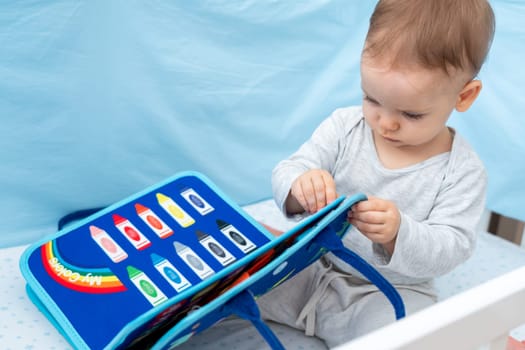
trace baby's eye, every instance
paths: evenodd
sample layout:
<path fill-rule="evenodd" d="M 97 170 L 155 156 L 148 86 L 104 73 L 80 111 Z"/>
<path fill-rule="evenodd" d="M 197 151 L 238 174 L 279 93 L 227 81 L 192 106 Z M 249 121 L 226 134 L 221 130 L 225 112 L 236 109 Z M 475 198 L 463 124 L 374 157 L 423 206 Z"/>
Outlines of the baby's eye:
<path fill-rule="evenodd" d="M 403 112 L 402 113 L 406 118 L 417 120 L 422 118 L 424 114 L 419 113 Z"/>
<path fill-rule="evenodd" d="M 364 96 L 364 100 L 370 103 L 375 105 L 379 105 L 379 102 L 370 97 L 366 95 Z"/>

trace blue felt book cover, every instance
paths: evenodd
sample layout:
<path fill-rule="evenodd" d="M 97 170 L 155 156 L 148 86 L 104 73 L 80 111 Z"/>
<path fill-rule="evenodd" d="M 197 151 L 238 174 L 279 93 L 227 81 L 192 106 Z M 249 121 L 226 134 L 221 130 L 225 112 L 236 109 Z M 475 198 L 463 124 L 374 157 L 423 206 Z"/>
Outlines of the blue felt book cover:
<path fill-rule="evenodd" d="M 334 224 L 333 229 L 341 234 L 347 229 L 346 212 L 352 204 L 365 198 L 360 194 L 349 201 L 341 198 L 280 237 L 274 237 L 223 193 L 204 175 L 194 172 L 183 172 L 115 204 L 36 243 L 26 250 L 20 261 L 21 270 L 28 283 L 28 295 L 76 349 L 145 348 L 170 349 L 227 316 L 222 306 L 244 290 L 257 297 L 291 277 L 325 253 L 321 248 L 308 248 L 306 243 L 324 228 Z"/>

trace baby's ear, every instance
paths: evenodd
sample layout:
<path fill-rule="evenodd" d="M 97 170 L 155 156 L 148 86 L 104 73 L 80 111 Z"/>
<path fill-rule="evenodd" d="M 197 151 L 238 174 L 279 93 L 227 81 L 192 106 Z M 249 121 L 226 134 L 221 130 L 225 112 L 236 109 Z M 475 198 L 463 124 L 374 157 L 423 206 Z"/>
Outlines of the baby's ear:
<path fill-rule="evenodd" d="M 459 112 L 463 112 L 467 111 L 478 96 L 482 88 L 482 84 L 480 80 L 471 80 L 466 84 L 460 92 L 458 96 L 455 108 Z"/>

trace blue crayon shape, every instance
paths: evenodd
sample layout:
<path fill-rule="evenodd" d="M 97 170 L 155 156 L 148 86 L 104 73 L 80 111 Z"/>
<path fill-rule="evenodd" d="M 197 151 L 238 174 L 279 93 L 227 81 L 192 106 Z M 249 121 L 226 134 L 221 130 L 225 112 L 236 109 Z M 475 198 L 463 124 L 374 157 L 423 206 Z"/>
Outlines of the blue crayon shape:
<path fill-rule="evenodd" d="M 172 263 L 165 258 L 152 252 L 151 257 L 154 266 L 158 271 L 169 283 L 178 293 L 185 289 L 191 286 L 191 283 L 174 267 Z"/>

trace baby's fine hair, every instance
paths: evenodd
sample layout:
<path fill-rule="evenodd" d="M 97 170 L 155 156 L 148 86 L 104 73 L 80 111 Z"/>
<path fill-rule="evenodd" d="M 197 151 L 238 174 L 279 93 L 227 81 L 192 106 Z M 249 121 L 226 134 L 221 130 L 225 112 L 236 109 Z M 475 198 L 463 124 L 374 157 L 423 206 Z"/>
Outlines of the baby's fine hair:
<path fill-rule="evenodd" d="M 388 58 L 393 66 L 397 65 L 408 66 L 412 64 L 417 64 L 424 68 L 435 69 L 441 69 L 449 75 L 455 70 L 465 71 L 471 73 L 473 77 L 478 74 L 485 60 L 491 45 L 495 29 L 495 19 L 493 11 L 487 0 L 379 0 L 372 15 L 363 53 L 369 57 Z"/>

